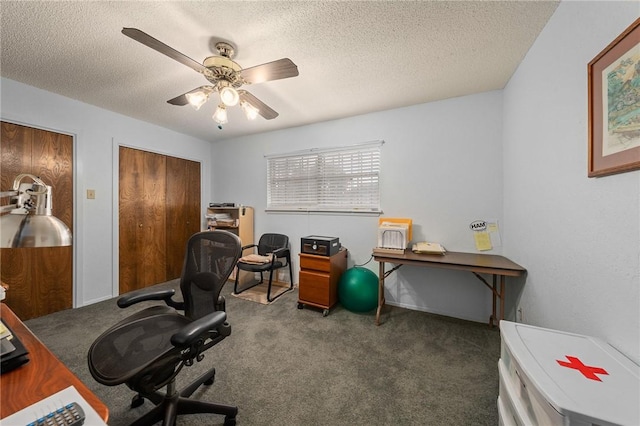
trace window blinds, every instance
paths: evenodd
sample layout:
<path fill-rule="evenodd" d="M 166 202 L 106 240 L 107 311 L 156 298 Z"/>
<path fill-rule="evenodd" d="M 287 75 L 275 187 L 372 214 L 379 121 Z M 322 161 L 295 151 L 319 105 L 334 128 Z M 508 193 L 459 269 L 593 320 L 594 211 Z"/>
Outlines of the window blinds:
<path fill-rule="evenodd" d="M 315 150 L 267 157 L 267 210 L 296 211 L 380 212 L 379 179 L 382 141 L 349 147 L 324 150 Z"/>

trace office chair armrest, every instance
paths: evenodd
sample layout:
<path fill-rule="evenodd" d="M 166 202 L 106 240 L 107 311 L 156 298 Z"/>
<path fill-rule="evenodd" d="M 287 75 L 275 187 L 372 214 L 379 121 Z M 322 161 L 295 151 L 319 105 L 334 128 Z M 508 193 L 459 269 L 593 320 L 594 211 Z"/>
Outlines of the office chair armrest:
<path fill-rule="evenodd" d="M 177 308 L 176 303 L 170 298 L 176 293 L 174 289 L 159 289 L 154 290 L 142 289 L 140 290 L 133 291 L 124 295 L 118 299 L 117 304 L 120 308 L 126 308 L 134 304 L 145 301 L 158 300 L 164 300 L 167 305 Z"/>
<path fill-rule="evenodd" d="M 176 347 L 184 347 L 189 346 L 198 340 L 204 334 L 217 329 L 225 323 L 226 319 L 226 313 L 222 311 L 216 311 L 190 323 L 185 326 L 171 337 L 171 343 Z"/>

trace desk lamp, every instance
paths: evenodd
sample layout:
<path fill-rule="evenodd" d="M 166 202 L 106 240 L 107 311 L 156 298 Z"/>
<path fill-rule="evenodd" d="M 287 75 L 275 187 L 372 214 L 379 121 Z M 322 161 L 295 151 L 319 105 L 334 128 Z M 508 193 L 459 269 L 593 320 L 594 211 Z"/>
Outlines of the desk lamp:
<path fill-rule="evenodd" d="M 52 215 L 51 211 L 52 205 L 52 188 L 36 176 L 29 174 L 20 174 L 14 179 L 12 191 L 0 192 L 0 199 L 10 197 L 9 205 L 0 206 L 0 248 L 46 247 L 67 246 L 71 245 L 72 239 L 71 231 L 61 220 Z M 34 183 L 20 183 L 23 179 L 29 177 Z"/>

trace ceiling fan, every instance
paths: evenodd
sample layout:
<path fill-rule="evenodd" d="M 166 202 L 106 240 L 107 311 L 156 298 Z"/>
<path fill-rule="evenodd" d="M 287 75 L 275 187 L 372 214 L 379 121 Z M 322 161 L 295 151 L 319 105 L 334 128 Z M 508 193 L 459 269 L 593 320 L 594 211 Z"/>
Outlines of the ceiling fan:
<path fill-rule="evenodd" d="M 248 119 L 254 119 L 259 115 L 268 120 L 276 118 L 279 114 L 249 92 L 240 88 L 245 85 L 299 76 L 297 67 L 290 59 L 286 58 L 244 69 L 238 64 L 232 60 L 236 50 L 229 42 L 219 41 L 215 45 L 219 55 L 207 57 L 201 64 L 136 28 L 123 28 L 121 33 L 191 68 L 205 77 L 212 84 L 201 86 L 167 101 L 173 105 L 182 106 L 190 104 L 197 110 L 206 102 L 213 93 L 218 93 L 221 101 L 212 118 L 220 125 L 227 123 L 227 116 L 226 107 L 234 106 L 239 103 Z"/>

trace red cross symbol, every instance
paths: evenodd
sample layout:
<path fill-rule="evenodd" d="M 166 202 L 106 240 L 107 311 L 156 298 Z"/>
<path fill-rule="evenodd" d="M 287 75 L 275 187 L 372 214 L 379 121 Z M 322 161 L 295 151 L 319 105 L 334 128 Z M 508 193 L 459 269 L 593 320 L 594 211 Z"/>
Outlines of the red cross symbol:
<path fill-rule="evenodd" d="M 603 381 L 595 374 L 601 374 L 608 375 L 607 371 L 602 368 L 598 367 L 590 366 L 586 365 L 576 357 L 568 356 L 566 354 L 566 358 L 570 361 L 569 362 L 558 360 L 556 360 L 561 366 L 575 369 L 581 372 L 585 377 L 589 379 L 599 381 Z"/>

